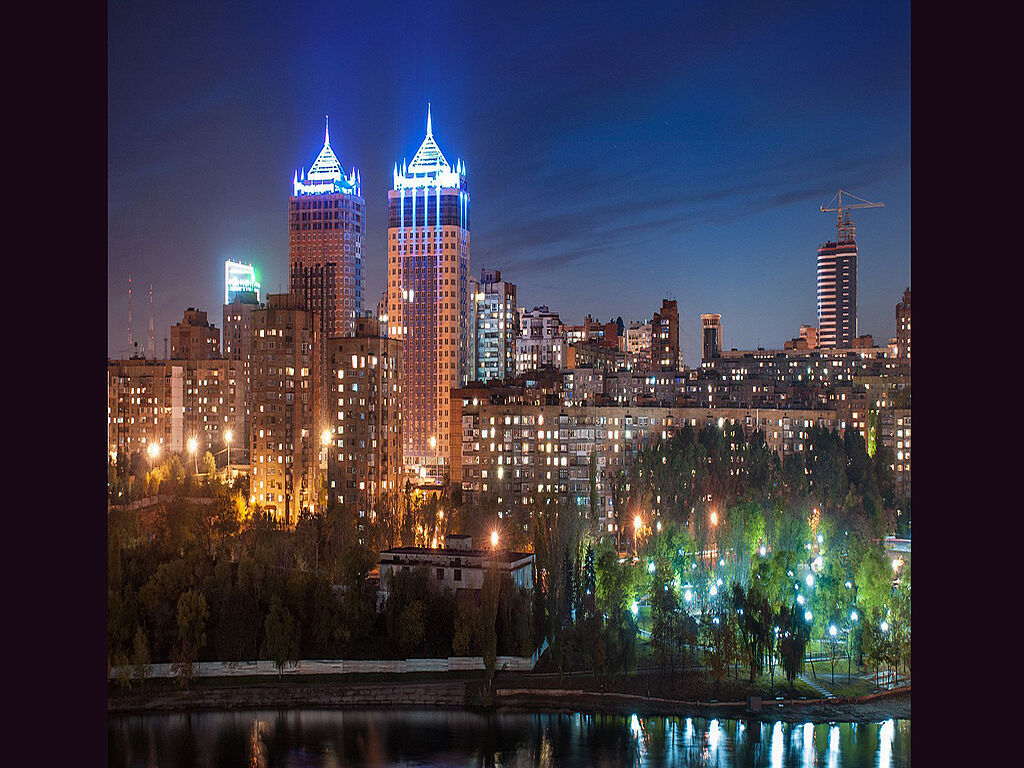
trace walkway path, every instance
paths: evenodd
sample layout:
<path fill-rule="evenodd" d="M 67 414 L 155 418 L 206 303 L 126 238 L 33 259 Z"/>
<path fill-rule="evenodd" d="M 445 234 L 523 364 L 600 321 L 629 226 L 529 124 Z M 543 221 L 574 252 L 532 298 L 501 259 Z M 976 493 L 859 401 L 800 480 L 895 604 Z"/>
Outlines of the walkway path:
<path fill-rule="evenodd" d="M 834 698 L 834 694 L 823 687 L 815 681 L 804 674 L 798 674 L 799 679 L 811 687 L 825 698 L 830 699 Z"/>

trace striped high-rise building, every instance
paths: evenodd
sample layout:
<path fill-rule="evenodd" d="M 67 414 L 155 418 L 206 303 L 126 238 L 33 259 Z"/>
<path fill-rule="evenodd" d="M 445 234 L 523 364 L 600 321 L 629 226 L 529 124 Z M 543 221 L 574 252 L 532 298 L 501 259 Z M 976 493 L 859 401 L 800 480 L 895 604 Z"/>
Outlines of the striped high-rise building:
<path fill-rule="evenodd" d="M 346 176 L 330 144 L 329 129 L 327 125 L 324 145 L 309 171 L 295 172 L 289 204 L 289 291 L 303 297 L 307 308 L 320 316 L 322 338 L 353 335 L 356 317 L 361 313 L 364 282 L 361 262 L 365 228 L 365 202 L 361 194 L 360 172 L 355 168 Z"/>
<path fill-rule="evenodd" d="M 827 242 L 818 249 L 817 270 L 818 344 L 820 348 L 848 348 L 857 335 L 857 244 L 852 238 L 835 242 Z"/>
<path fill-rule="evenodd" d="M 450 409 L 449 390 L 464 385 L 470 375 L 472 334 L 469 287 L 470 251 L 469 197 L 465 165 L 460 158 L 453 165 L 448 162 L 433 137 L 429 104 L 425 137 L 410 163 L 395 166 L 393 189 L 389 191 L 387 336 L 404 341 L 403 455 L 406 466 L 436 477 L 443 475 L 449 452 Z"/>

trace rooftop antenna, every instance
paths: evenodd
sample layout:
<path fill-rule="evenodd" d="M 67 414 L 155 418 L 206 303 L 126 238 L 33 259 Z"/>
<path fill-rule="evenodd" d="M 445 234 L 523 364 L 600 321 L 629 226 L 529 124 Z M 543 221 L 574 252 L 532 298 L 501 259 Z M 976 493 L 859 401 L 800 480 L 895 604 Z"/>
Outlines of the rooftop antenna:
<path fill-rule="evenodd" d="M 129 271 L 128 276 L 128 347 L 130 352 L 133 348 L 133 343 L 131 325 L 132 321 L 131 314 L 131 275 Z"/>
<path fill-rule="evenodd" d="M 150 304 L 149 325 L 147 351 L 148 355 L 151 359 L 155 357 L 154 321 L 153 316 L 153 288 L 151 283 L 149 292 Z"/>

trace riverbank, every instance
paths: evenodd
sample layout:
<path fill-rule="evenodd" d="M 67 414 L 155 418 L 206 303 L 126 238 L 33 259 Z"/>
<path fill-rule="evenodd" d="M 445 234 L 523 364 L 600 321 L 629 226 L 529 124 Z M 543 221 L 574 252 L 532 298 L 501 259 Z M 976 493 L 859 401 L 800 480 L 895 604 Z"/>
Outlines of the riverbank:
<path fill-rule="evenodd" d="M 203 686 L 185 690 L 167 687 L 133 692 L 111 692 L 108 697 L 108 713 L 113 715 L 192 711 L 270 709 L 431 708 L 564 713 L 584 711 L 604 714 L 752 718 L 768 721 L 827 722 L 872 722 L 891 718 L 911 719 L 910 687 L 862 697 L 838 699 L 791 699 L 762 701 L 760 713 L 747 713 L 745 701 L 690 701 L 626 693 L 547 688 L 509 685 L 507 678 L 503 687 L 496 687 L 489 702 L 484 698 L 482 681 L 471 678 L 439 680 L 391 681 L 373 683 L 341 680 L 306 682 L 287 680 L 246 684 L 236 679 L 206 680 Z"/>

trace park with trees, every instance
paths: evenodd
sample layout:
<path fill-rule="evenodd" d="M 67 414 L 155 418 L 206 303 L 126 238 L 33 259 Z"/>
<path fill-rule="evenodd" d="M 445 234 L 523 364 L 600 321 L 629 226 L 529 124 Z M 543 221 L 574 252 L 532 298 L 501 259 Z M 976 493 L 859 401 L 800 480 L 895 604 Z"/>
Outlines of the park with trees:
<path fill-rule="evenodd" d="M 109 468 L 108 549 L 108 663 L 122 671 L 123 685 L 142 684 L 152 663 L 171 662 L 183 685 L 190 683 L 195 661 L 273 660 L 279 669 L 301 658 L 389 658 L 483 656 L 490 671 L 497 655 L 529 655 L 545 647 L 537 670 L 589 675 L 598 685 L 627 689 L 647 671 L 661 693 L 684 696 L 696 691 L 726 696 L 741 690 L 794 689 L 810 658 L 818 682 L 837 686 L 853 670 L 910 674 L 910 563 L 887 555 L 882 543 L 896 528 L 897 510 L 909 510 L 909 499 L 896 498 L 890 449 L 878 446 L 870 453 L 858 433 L 809 428 L 804 450 L 781 459 L 758 432 L 747 435 L 736 425 L 682 428 L 674 437 L 637 446 L 633 462 L 610 477 L 618 536 L 603 535 L 586 507 L 571 497 L 539 494 L 528 504 L 500 511 L 493 495 L 468 503 L 447 482 L 433 494 L 407 488 L 376 502 L 374 514 L 360 519 L 352 506 L 325 503 L 286 528 L 248 500 L 245 482 L 223 483 L 213 468 L 172 455 L 145 471 L 144 461 L 120 457 Z M 393 546 L 439 546 L 449 532 L 465 532 L 482 542 L 499 529 L 504 547 L 536 554 L 534 587 L 527 591 L 491 574 L 477 593 L 444 591 L 422 569 L 396 575 L 381 606 L 372 578 L 380 550 Z M 158 494 L 165 500 L 141 510 L 119 503 Z M 598 473 L 591 468 L 591 498 L 597 498 Z"/>

